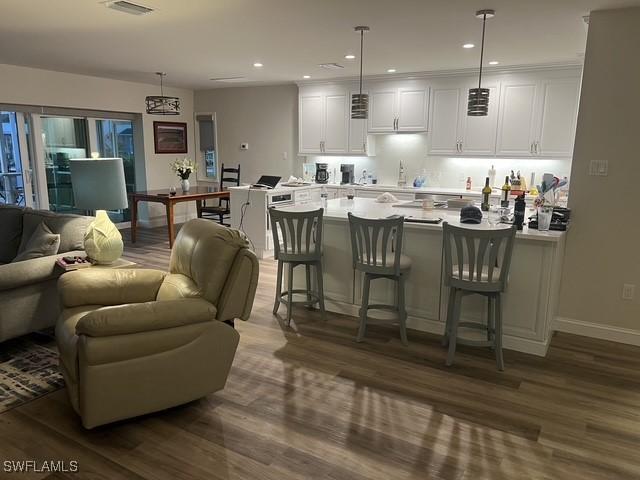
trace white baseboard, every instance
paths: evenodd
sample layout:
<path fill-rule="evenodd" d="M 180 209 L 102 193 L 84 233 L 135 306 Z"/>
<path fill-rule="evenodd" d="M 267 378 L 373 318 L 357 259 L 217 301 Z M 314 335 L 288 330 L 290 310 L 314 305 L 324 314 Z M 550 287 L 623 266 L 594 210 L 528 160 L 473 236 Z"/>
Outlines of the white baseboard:
<path fill-rule="evenodd" d="M 503 335 L 503 347 L 509 350 L 513 350 L 542 357 L 546 356 L 549 345 L 549 341 L 544 342 L 537 340 L 533 340 L 506 334 Z M 407 327 L 411 329 L 422 331 L 438 335 L 442 335 L 444 331 L 444 323 L 436 320 L 426 318 L 416 317 L 409 315 L 407 319 Z M 332 300 L 325 298 L 325 308 L 330 311 L 355 317 L 359 317 L 359 310 L 360 306 L 348 303 Z M 375 314 L 377 318 L 393 318 L 393 314 L 388 312 L 380 311 Z"/>
<path fill-rule="evenodd" d="M 143 228 L 152 228 L 167 225 L 166 216 L 157 216 L 150 219 L 138 219 L 138 225 Z M 175 224 L 180 224 L 197 217 L 196 213 L 187 213 L 185 214 L 175 215 L 174 220 Z"/>
<path fill-rule="evenodd" d="M 564 317 L 556 317 L 553 326 L 553 330 L 563 332 L 590 337 L 604 340 L 633 345 L 640 346 L 640 331 L 619 327 L 597 324 Z"/>

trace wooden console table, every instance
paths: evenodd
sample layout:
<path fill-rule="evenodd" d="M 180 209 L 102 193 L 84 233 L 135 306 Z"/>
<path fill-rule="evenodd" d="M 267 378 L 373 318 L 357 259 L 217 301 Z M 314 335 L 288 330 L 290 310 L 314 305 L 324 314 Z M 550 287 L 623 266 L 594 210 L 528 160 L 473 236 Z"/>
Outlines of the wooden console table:
<path fill-rule="evenodd" d="M 169 248 L 173 246 L 175 236 L 174 213 L 174 205 L 177 203 L 195 201 L 199 218 L 201 215 L 202 202 L 208 199 L 219 198 L 229 198 L 229 191 L 225 190 L 221 190 L 218 186 L 198 186 L 190 188 L 188 192 L 177 191 L 174 196 L 169 193 L 169 189 L 144 191 L 129 193 L 131 213 L 131 239 L 132 243 L 136 243 L 136 233 L 138 218 L 138 209 L 137 204 L 141 201 L 160 203 L 165 204 L 168 229 L 169 241 Z"/>

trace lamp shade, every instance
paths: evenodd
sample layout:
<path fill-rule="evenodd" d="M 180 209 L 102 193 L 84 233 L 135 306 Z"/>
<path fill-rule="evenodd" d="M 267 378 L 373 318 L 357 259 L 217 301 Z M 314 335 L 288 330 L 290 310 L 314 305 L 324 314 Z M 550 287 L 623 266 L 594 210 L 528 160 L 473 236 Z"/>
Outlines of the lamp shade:
<path fill-rule="evenodd" d="M 70 169 L 75 205 L 78 209 L 91 210 L 115 210 L 127 208 L 128 204 L 123 164 L 123 160 L 119 158 L 103 158 L 101 159 L 76 159 L 70 160 Z"/>

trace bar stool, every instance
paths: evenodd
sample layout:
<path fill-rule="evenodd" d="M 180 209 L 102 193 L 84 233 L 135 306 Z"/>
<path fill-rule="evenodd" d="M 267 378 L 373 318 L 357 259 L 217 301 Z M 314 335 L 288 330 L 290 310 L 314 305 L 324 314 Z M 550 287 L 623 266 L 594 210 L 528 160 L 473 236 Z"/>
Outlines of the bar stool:
<path fill-rule="evenodd" d="M 277 313 L 280 303 L 287 305 L 287 324 L 290 325 L 293 305 L 298 304 L 312 306 L 317 303 L 324 319 L 325 313 L 322 267 L 322 231 L 323 209 L 303 212 L 290 212 L 271 208 L 269 212 L 274 244 L 274 256 L 278 263 L 275 300 L 273 314 Z M 305 265 L 306 273 L 306 289 L 293 289 L 293 269 L 299 265 Z M 282 291 L 282 278 L 284 262 L 288 264 L 288 287 L 286 291 Z M 311 287 L 311 266 L 315 267 L 317 283 L 317 292 L 312 292 Z M 293 294 L 301 294 L 307 294 L 307 301 L 293 301 Z"/>
<path fill-rule="evenodd" d="M 515 226 L 511 228 L 492 230 L 484 230 L 456 227 L 443 222 L 444 261 L 444 284 L 450 288 L 443 346 L 448 346 L 446 365 L 450 367 L 453 363 L 457 343 L 475 346 L 489 346 L 495 350 L 498 370 L 504 370 L 502 350 L 502 315 L 501 294 L 506 288 L 516 230 Z M 488 303 L 487 325 L 477 322 L 460 322 L 461 301 L 464 295 L 478 294 L 487 297 Z M 487 332 L 487 340 L 474 340 L 458 338 L 457 333 L 458 326 L 482 330 Z"/>
<path fill-rule="evenodd" d="M 356 270 L 364 273 L 362 304 L 360 311 L 360 324 L 356 340 L 361 343 L 365 334 L 368 310 L 373 309 L 397 311 L 400 327 L 400 336 L 403 344 L 407 346 L 406 321 L 407 315 L 405 307 L 405 277 L 411 267 L 411 262 L 410 258 L 402 254 L 404 216 L 387 219 L 368 219 L 355 216 L 349 213 L 350 234 L 352 247 L 353 266 Z M 370 281 L 379 278 L 384 278 L 393 280 L 397 282 L 397 288 L 396 305 L 369 304 Z"/>

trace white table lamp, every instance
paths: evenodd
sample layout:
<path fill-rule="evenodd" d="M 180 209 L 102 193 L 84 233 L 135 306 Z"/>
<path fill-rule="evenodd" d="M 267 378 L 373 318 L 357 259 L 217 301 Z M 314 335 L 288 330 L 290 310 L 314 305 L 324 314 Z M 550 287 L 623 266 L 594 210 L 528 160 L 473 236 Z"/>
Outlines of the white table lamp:
<path fill-rule="evenodd" d="M 123 243 L 121 234 L 108 216 L 106 210 L 115 210 L 127 208 L 128 204 L 123 164 L 123 160 L 119 158 L 105 158 L 101 159 L 76 159 L 70 160 L 70 170 L 75 204 L 76 208 L 96 211 L 96 218 L 89 226 L 84 238 L 85 250 L 90 259 L 100 264 L 109 264 L 121 257 L 123 250 Z"/>

